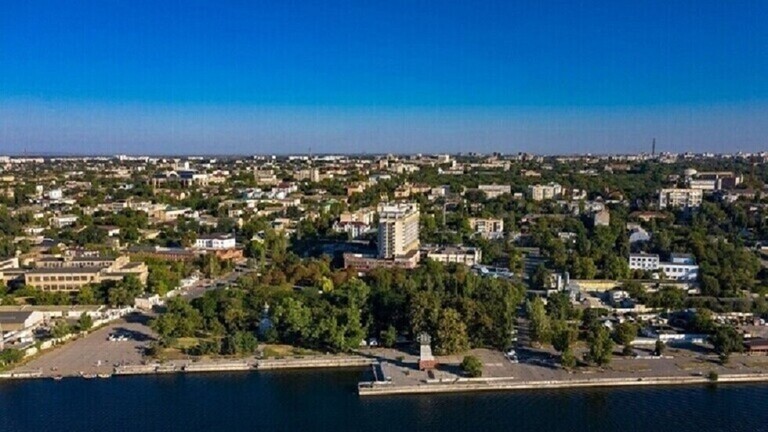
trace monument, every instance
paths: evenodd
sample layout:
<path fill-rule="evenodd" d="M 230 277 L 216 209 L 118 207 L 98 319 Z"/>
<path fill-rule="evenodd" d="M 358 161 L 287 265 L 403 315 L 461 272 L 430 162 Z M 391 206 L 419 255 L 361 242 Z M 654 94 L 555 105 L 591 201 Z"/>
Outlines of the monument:
<path fill-rule="evenodd" d="M 437 366 L 437 362 L 432 353 L 431 346 L 431 338 L 428 334 L 424 332 L 419 335 L 417 339 L 420 344 L 419 371 L 420 370 L 424 371 L 433 369 Z"/>

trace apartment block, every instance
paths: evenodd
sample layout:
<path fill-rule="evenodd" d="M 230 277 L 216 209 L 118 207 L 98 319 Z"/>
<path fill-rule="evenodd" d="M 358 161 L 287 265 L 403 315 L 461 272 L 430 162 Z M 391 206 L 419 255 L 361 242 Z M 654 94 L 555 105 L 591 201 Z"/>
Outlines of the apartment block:
<path fill-rule="evenodd" d="M 529 197 L 534 201 L 541 201 L 545 200 L 558 198 L 562 193 L 562 186 L 557 183 L 550 183 L 545 185 L 532 185 L 528 187 Z"/>
<path fill-rule="evenodd" d="M 504 185 L 492 184 L 490 185 L 479 185 L 477 190 L 484 192 L 487 198 L 492 199 L 496 198 L 504 194 L 511 194 L 511 185 Z"/>
<path fill-rule="evenodd" d="M 671 188 L 669 189 L 661 189 L 659 193 L 659 208 L 663 209 L 670 208 L 683 208 L 687 209 L 692 208 L 698 208 L 702 204 L 703 192 L 701 189 L 693 189 Z"/>
<path fill-rule="evenodd" d="M 418 204 L 414 203 L 400 203 L 398 204 L 384 204 L 379 206 L 378 211 L 379 215 L 378 238 L 378 257 L 387 259 L 407 255 L 414 251 L 418 254 L 419 242 L 419 214 Z"/>
<path fill-rule="evenodd" d="M 504 224 L 503 219 L 497 218 L 469 218 L 469 223 L 472 230 L 477 234 L 486 239 L 495 239 L 503 236 L 504 228 Z"/>

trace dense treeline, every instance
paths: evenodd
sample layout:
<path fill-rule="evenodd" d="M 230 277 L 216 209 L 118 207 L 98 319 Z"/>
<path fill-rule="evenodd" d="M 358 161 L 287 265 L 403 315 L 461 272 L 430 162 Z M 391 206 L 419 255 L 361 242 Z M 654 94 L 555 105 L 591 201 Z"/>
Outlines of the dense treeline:
<path fill-rule="evenodd" d="M 169 303 L 168 313 L 162 315 L 152 324 L 168 345 L 173 338 L 198 336 L 206 340 L 192 351 L 198 353 L 224 352 L 221 340 L 233 337 L 243 339 L 243 333 L 258 334 L 262 340 L 336 352 L 354 349 L 364 340 L 372 337 L 380 340 L 381 345 L 391 346 L 400 338 L 411 341 L 421 332 L 428 332 L 433 336 L 435 351 L 442 354 L 454 353 L 481 346 L 504 348 L 509 347 L 515 312 L 525 294 L 522 285 L 498 279 L 481 278 L 462 266 L 446 266 L 432 262 L 414 271 L 384 270 L 374 272 L 363 280 L 344 272 L 331 272 L 326 260 L 311 260 L 291 266 L 284 276 L 244 277 L 239 282 L 240 288 L 213 291 L 187 305 L 182 299 Z M 260 284 L 265 279 L 286 281 L 278 286 Z M 266 274 L 281 271 L 274 268 Z"/>

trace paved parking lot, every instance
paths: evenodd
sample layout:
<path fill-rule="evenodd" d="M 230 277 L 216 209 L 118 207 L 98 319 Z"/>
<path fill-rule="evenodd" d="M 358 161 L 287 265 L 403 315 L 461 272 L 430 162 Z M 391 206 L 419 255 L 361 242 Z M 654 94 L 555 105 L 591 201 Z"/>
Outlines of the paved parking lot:
<path fill-rule="evenodd" d="M 154 334 L 146 324 L 148 317 L 141 315 L 132 315 L 112 323 L 85 336 L 67 343 L 62 346 L 46 351 L 26 364 L 18 368 L 17 371 L 41 371 L 44 376 L 52 376 L 61 375 L 66 376 L 83 374 L 107 374 L 112 372 L 115 365 L 120 364 L 141 364 L 144 348 L 154 339 Z M 109 336 L 114 333 L 126 334 L 129 340 L 123 341 L 108 341 Z"/>

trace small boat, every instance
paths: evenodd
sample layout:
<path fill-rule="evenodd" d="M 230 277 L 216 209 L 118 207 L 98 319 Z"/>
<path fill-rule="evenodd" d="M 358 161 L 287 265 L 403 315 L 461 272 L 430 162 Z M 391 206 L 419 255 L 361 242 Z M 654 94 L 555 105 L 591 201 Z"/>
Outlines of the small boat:
<path fill-rule="evenodd" d="M 54 381 L 55 380 L 58 381 L 63 379 L 63 376 L 61 375 L 56 375 L 52 377 Z"/>
<path fill-rule="evenodd" d="M 83 378 L 88 379 L 92 379 L 97 377 L 97 375 L 95 374 L 83 374 Z"/>
<path fill-rule="evenodd" d="M 110 378 L 111 376 L 111 374 L 103 373 L 102 374 L 98 374 L 98 378 Z"/>

